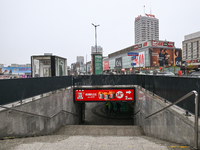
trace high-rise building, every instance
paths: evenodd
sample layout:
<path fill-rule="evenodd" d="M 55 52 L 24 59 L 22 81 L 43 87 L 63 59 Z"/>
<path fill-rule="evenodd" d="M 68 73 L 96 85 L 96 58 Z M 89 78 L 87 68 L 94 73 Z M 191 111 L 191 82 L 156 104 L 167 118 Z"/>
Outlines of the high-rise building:
<path fill-rule="evenodd" d="M 141 16 L 141 15 L 135 18 L 135 44 L 137 44 L 141 43 L 145 41 L 152 40 L 159 40 L 159 21 L 156 17 L 155 19 L 155 15 L 149 14 L 145 14 L 145 16 Z"/>
<path fill-rule="evenodd" d="M 85 64 L 84 63 L 84 56 L 77 56 L 77 62 L 81 65 Z"/>
<path fill-rule="evenodd" d="M 200 31 L 198 32 L 197 32 L 190 34 L 184 36 L 184 41 L 182 43 L 183 57 L 183 61 L 191 62 L 196 63 L 196 62 L 200 62 Z"/>

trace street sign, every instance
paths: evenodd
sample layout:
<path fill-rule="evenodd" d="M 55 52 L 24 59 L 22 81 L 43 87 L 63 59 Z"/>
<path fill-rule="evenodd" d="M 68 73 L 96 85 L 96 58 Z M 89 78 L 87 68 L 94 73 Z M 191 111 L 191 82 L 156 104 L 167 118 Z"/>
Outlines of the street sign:
<path fill-rule="evenodd" d="M 136 59 L 136 56 L 132 56 L 131 59 L 132 60 Z"/>
<path fill-rule="evenodd" d="M 132 66 L 136 65 L 136 63 L 131 63 L 131 67 Z"/>
<path fill-rule="evenodd" d="M 135 74 L 134 67 L 133 65 L 132 71 L 133 69 L 133 74 Z"/>
<path fill-rule="evenodd" d="M 138 56 L 140 54 L 138 53 L 130 52 L 126 54 L 129 56 Z"/>

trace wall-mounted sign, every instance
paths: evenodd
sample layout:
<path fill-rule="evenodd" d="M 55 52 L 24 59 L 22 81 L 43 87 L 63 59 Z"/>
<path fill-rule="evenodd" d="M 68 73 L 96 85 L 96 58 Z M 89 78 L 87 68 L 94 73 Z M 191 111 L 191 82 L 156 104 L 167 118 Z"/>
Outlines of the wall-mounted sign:
<path fill-rule="evenodd" d="M 138 45 L 134 45 L 134 50 L 137 50 L 138 49 Z"/>
<path fill-rule="evenodd" d="M 140 14 L 139 16 L 135 18 L 135 21 L 139 20 L 141 16 Z"/>
<path fill-rule="evenodd" d="M 122 57 L 118 58 L 116 58 L 115 61 L 115 68 L 117 69 L 121 69 L 122 67 Z"/>
<path fill-rule="evenodd" d="M 0 75 L 10 74 L 14 74 L 27 73 L 31 73 L 31 67 L 0 67 Z"/>
<path fill-rule="evenodd" d="M 168 46 L 168 42 L 163 42 L 163 46 Z"/>
<path fill-rule="evenodd" d="M 138 56 L 139 54 L 140 53 L 130 52 L 126 54 L 129 56 Z"/>
<path fill-rule="evenodd" d="M 151 58 L 151 66 L 173 66 L 173 65 L 177 66 L 181 66 L 182 62 L 182 53 L 181 49 L 175 49 L 159 48 L 154 48 L 152 49 Z"/>
<path fill-rule="evenodd" d="M 174 43 L 172 42 L 168 42 L 168 47 L 173 47 L 174 45 Z"/>
<path fill-rule="evenodd" d="M 94 57 L 95 61 L 94 59 L 95 69 L 95 74 L 102 74 L 102 55 L 95 55 Z"/>
<path fill-rule="evenodd" d="M 74 101 L 77 102 L 84 102 L 107 101 L 134 101 L 135 97 L 133 96 L 135 96 L 134 91 L 135 93 L 135 89 L 131 88 L 122 88 L 118 89 L 74 89 Z"/>
<path fill-rule="evenodd" d="M 145 52 L 140 52 L 138 56 L 135 57 L 137 58 L 133 60 L 133 63 L 137 64 L 134 66 L 136 67 L 142 67 L 145 63 Z"/>
<path fill-rule="evenodd" d="M 135 66 L 137 64 L 135 63 L 131 63 L 131 66 Z"/>
<path fill-rule="evenodd" d="M 132 60 L 136 59 L 136 56 L 132 56 L 131 59 Z"/>
<path fill-rule="evenodd" d="M 109 61 L 104 61 L 104 70 L 109 70 Z"/>
<path fill-rule="evenodd" d="M 146 13 L 144 14 L 148 17 L 152 17 L 155 18 L 155 15 L 150 14 L 146 14 Z"/>
<path fill-rule="evenodd" d="M 143 45 L 143 47 L 147 46 L 147 42 L 144 42 Z"/>

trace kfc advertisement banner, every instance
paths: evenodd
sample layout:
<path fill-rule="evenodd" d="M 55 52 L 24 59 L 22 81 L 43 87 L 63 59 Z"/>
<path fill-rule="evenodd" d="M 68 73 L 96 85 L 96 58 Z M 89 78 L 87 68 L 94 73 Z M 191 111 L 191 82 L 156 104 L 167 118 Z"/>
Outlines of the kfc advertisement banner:
<path fill-rule="evenodd" d="M 182 62 L 182 53 L 181 49 L 174 49 L 158 48 L 152 48 L 150 49 L 152 53 L 151 54 L 151 66 L 170 66 L 174 65 L 177 66 L 181 66 Z"/>
<path fill-rule="evenodd" d="M 132 62 L 137 64 L 133 67 L 143 67 L 143 66 L 145 63 L 145 52 L 140 52 L 138 56 L 136 56 L 136 59 L 132 60 L 134 61 Z"/>
<path fill-rule="evenodd" d="M 78 89 L 74 89 L 74 100 L 77 102 L 81 102 L 104 101 L 134 101 L 134 89 L 81 89 L 83 90 Z"/>

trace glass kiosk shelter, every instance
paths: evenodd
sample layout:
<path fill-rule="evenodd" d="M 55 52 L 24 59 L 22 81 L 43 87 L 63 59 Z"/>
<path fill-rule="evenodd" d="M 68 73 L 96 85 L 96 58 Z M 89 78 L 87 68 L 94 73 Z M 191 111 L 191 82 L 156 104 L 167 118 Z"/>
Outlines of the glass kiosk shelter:
<path fill-rule="evenodd" d="M 67 60 L 68 59 L 57 56 L 54 56 L 50 53 L 47 54 L 35 56 L 31 56 L 31 76 L 34 77 L 45 77 L 62 76 L 66 76 L 67 74 Z"/>

